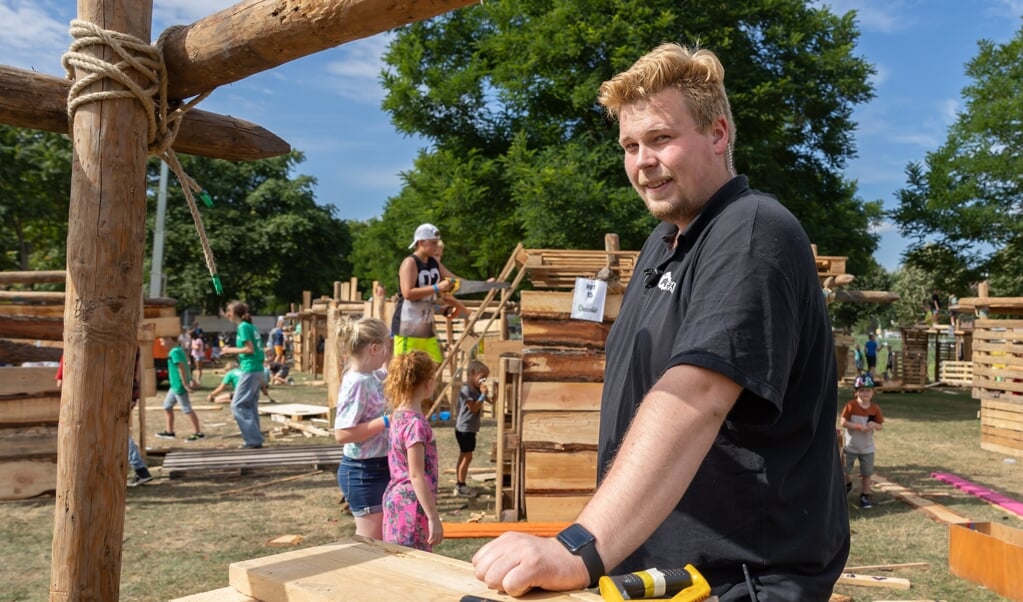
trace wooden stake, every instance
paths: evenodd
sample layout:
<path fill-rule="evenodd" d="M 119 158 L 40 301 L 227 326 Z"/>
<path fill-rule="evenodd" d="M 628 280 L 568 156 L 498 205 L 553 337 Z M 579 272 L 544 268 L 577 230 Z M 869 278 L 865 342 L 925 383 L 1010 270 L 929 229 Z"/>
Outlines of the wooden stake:
<path fill-rule="evenodd" d="M 290 151 L 290 145 L 278 136 L 255 124 L 230 116 L 223 116 L 193 108 L 184 117 L 172 148 L 180 153 L 238 161 L 260 159 L 282 155 Z M 68 134 L 67 98 L 71 84 L 68 80 L 49 75 L 31 72 L 0 65 L 0 123 L 21 127 L 27 127 L 62 134 Z"/>
<path fill-rule="evenodd" d="M 418 0 L 414 2 L 399 0 L 292 0 L 284 4 L 262 0 L 245 0 L 187 26 L 167 33 L 164 42 L 164 53 L 169 79 L 169 95 L 174 99 L 184 99 L 308 55 L 410 23 L 433 17 L 477 2 L 477 0 Z"/>
<path fill-rule="evenodd" d="M 136 99 L 114 98 L 90 103 L 76 112 L 73 123 L 73 157 L 68 239 L 64 345 L 65 370 L 58 435 L 57 482 L 49 596 L 50 600 L 118 600 L 126 489 L 127 439 L 132 377 L 140 316 L 146 204 L 147 117 Z M 78 18 L 102 28 L 150 40 L 152 0 L 78 0 Z M 82 51 L 111 62 L 117 61 L 115 53 L 104 46 L 93 46 Z M 121 88 L 107 79 L 85 92 L 109 91 Z"/>

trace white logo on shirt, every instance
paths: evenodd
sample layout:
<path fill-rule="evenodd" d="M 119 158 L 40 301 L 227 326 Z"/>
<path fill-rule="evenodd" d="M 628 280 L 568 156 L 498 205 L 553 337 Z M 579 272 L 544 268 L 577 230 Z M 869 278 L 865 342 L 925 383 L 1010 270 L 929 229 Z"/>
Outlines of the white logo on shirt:
<path fill-rule="evenodd" d="M 671 272 L 666 272 L 662 274 L 657 286 L 659 289 L 670 293 L 674 292 L 676 286 L 676 282 L 672 280 L 671 276 Z"/>

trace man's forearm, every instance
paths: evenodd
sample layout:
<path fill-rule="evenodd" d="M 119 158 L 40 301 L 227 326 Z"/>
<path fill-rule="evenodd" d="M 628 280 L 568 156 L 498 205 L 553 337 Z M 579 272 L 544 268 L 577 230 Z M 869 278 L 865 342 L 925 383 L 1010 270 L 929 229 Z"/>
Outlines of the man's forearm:
<path fill-rule="evenodd" d="M 708 382 L 708 371 L 687 366 L 670 369 L 644 399 L 606 477 L 577 520 L 596 537 L 598 551 L 607 571 L 616 566 L 639 546 L 671 512 L 688 488 L 740 390 L 737 385 L 712 372 Z"/>

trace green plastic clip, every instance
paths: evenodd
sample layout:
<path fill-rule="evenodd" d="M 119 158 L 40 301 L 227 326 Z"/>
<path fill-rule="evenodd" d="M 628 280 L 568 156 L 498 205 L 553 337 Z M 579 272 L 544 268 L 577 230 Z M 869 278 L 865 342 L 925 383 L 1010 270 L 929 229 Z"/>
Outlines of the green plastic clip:
<path fill-rule="evenodd" d="M 213 284 L 219 297 L 223 295 L 223 287 L 220 279 L 218 274 L 213 274 L 212 277 Z"/>
<path fill-rule="evenodd" d="M 198 194 L 206 206 L 212 208 L 214 205 L 212 199 L 206 190 L 201 190 Z"/>

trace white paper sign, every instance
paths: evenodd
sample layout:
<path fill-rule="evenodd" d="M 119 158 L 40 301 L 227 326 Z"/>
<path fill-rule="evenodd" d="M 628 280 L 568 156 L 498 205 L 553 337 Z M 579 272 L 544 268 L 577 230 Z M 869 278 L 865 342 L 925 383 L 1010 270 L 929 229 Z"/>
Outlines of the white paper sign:
<path fill-rule="evenodd" d="M 607 291 L 607 281 L 582 278 L 576 278 L 572 306 L 571 318 L 598 322 L 602 322 Z"/>

